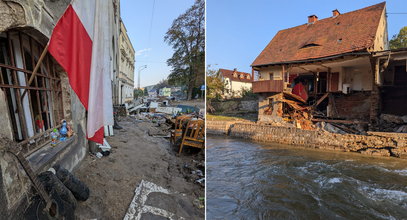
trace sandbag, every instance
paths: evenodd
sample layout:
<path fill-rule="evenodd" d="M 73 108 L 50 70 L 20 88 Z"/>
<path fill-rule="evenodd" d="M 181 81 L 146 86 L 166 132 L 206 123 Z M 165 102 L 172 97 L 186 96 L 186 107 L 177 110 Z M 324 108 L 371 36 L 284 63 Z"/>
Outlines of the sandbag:
<path fill-rule="evenodd" d="M 89 198 L 90 192 L 89 188 L 87 187 L 85 183 L 84 183 L 78 179 L 72 174 L 67 170 L 58 165 L 56 165 L 53 167 L 56 171 L 56 175 L 59 180 L 70 190 L 75 198 L 80 201 L 85 201 Z"/>
<path fill-rule="evenodd" d="M 74 219 L 74 212 L 77 206 L 77 202 L 70 190 L 66 188 L 64 184 L 50 171 L 46 171 L 39 174 L 38 179 L 42 184 L 45 190 L 51 198 L 57 203 L 59 216 L 65 217 L 65 219 Z"/>

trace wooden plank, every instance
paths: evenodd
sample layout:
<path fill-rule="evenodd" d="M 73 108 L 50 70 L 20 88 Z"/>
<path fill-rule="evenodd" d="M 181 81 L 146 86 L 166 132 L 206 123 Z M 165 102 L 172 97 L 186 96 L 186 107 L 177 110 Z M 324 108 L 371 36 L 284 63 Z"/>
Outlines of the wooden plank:
<path fill-rule="evenodd" d="M 291 93 L 285 92 L 282 93 L 287 96 L 295 99 L 305 104 L 306 104 L 306 101 L 299 96 Z"/>
<path fill-rule="evenodd" d="M 319 98 L 315 105 L 316 106 L 318 106 L 324 99 L 328 97 L 329 93 L 325 93 L 320 99 Z"/>

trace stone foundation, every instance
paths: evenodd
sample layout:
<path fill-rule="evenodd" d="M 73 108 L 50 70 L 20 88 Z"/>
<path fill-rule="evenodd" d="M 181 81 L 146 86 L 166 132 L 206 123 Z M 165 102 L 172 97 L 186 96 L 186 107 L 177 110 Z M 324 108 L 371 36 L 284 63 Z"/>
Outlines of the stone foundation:
<path fill-rule="evenodd" d="M 310 148 L 350 152 L 355 152 L 375 156 L 381 156 L 402 158 L 407 159 L 407 134 L 399 133 L 369 133 L 369 135 L 360 135 L 348 134 L 344 135 L 320 131 L 315 131 L 303 130 L 295 128 L 282 127 L 278 127 L 267 125 L 261 125 L 254 123 L 248 123 L 224 121 L 207 121 L 206 128 L 208 134 L 225 134 L 236 137 L 262 142 L 269 142 L 299 146 Z"/>

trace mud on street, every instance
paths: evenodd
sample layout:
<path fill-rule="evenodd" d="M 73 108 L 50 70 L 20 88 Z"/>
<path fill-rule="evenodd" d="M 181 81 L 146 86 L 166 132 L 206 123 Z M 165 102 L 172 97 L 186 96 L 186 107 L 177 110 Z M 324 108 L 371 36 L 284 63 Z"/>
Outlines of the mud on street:
<path fill-rule="evenodd" d="M 204 219 L 204 183 L 200 184 L 196 182 L 204 173 L 204 152 L 197 149 L 185 150 L 178 156 L 178 148 L 171 145 L 168 138 L 150 136 L 152 130 L 163 129 L 151 121 L 137 119 L 131 116 L 120 118 L 119 124 L 124 129 L 114 131 L 114 136 L 106 138 L 112 148 L 110 155 L 99 158 L 89 154 L 74 172 L 75 176 L 87 184 L 90 189 L 90 198 L 84 202 L 79 202 L 76 211 L 76 216 L 80 219 L 124 219 L 135 194 L 135 190 L 142 182 L 158 186 L 168 191 L 168 193 L 156 192 L 151 192 L 142 204 L 137 204 L 140 219 L 187 219 Z M 169 216 L 166 217 L 155 215 L 154 211 L 161 210 Z M 165 124 L 160 126 L 169 126 Z"/>

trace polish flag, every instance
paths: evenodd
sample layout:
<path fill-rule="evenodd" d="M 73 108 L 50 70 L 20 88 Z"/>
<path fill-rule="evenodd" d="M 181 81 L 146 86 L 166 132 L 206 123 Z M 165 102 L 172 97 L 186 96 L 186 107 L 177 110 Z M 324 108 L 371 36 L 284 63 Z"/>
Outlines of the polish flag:
<path fill-rule="evenodd" d="M 69 83 L 83 105 L 88 112 L 87 129 L 87 135 L 88 139 L 98 143 L 103 144 L 104 131 L 103 129 L 105 125 L 113 125 L 112 91 L 110 78 L 111 66 L 111 60 L 112 32 L 110 26 L 110 17 L 113 17 L 109 11 L 109 0 L 73 0 L 57 23 L 54 29 L 49 42 L 48 50 L 55 59 L 66 71 L 69 79 Z"/>

